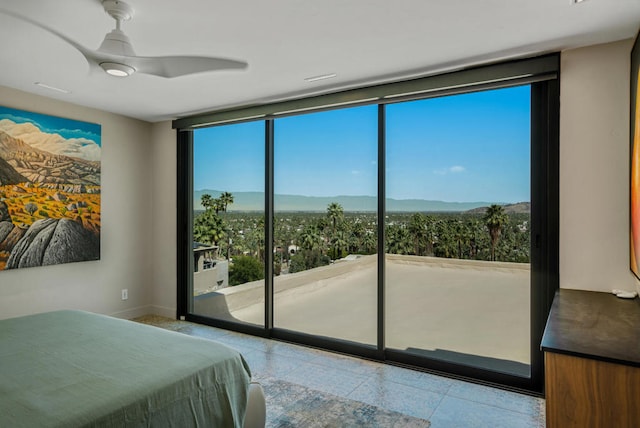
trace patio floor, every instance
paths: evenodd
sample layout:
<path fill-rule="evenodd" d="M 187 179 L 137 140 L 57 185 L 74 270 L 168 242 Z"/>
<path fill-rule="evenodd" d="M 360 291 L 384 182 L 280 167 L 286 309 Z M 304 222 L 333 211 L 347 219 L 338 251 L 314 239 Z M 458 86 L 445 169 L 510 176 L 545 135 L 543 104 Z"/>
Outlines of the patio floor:
<path fill-rule="evenodd" d="M 527 264 L 470 261 L 425 257 L 386 255 L 386 346 L 416 354 L 521 375 L 528 375 L 530 354 L 530 270 Z M 303 272 L 275 277 L 274 326 L 304 333 L 342 339 L 365 344 L 376 344 L 377 281 L 376 255 L 337 263 Z M 262 325 L 264 317 L 263 281 L 227 288 L 215 296 L 225 298 L 229 317 L 241 322 Z M 206 310 L 210 298 L 200 296 L 195 308 L 197 314 L 224 316 L 218 304 L 215 315 Z"/>

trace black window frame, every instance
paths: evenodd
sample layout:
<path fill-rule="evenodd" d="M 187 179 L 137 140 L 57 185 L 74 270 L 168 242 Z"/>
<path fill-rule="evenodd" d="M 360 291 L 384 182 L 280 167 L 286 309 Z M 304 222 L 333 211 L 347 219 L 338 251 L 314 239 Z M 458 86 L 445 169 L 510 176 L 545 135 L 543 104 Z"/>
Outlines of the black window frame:
<path fill-rule="evenodd" d="M 206 113 L 176 120 L 173 125 L 177 133 L 177 318 L 263 337 L 271 338 L 358 356 L 392 364 L 407 365 L 418 369 L 540 395 L 544 394 L 544 363 L 540 343 L 553 298 L 559 284 L 559 53 L 473 68 L 432 76 L 271 104 Z M 385 265 L 384 261 L 385 169 L 385 105 L 393 103 L 531 84 L 531 335 L 531 377 L 523 377 L 410 354 L 385 348 L 384 307 Z M 265 243 L 273 241 L 273 174 L 274 120 L 281 117 L 369 104 L 378 104 L 378 299 L 377 346 L 373 346 L 275 328 L 273 324 L 273 253 L 266 251 L 265 270 L 265 321 L 262 327 L 209 318 L 190 313 L 190 298 L 193 267 L 191 226 L 193 219 L 193 130 L 197 128 L 260 120 L 265 122 Z"/>

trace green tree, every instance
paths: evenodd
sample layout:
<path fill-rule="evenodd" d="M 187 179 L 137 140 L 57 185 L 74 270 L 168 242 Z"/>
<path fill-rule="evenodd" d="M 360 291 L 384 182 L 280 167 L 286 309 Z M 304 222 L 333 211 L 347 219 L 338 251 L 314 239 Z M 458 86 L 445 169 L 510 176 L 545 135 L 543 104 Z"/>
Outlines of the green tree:
<path fill-rule="evenodd" d="M 221 209 L 223 212 L 227 212 L 227 207 L 234 202 L 234 198 L 231 192 L 223 192 L 220 197 L 219 200 L 220 206 L 221 204 Z"/>
<path fill-rule="evenodd" d="M 508 218 L 502 206 L 493 203 L 487 210 L 483 218 L 483 220 L 489 232 L 491 243 L 491 261 L 495 261 L 495 250 L 501 235 L 502 228 L 508 223 Z"/>
<path fill-rule="evenodd" d="M 356 218 L 356 221 L 352 225 L 350 229 L 349 244 L 349 251 L 355 253 L 362 253 L 362 242 L 364 237 L 366 233 L 366 229 L 360 220 Z"/>
<path fill-rule="evenodd" d="M 201 204 L 205 210 L 212 207 L 213 205 L 213 199 L 211 195 L 207 194 L 203 194 L 201 197 Z"/>
<path fill-rule="evenodd" d="M 424 241 L 425 236 L 426 221 L 426 217 L 421 213 L 416 213 L 411 216 L 409 224 L 408 229 L 409 234 L 413 236 L 413 253 L 416 255 L 422 255 L 422 249 Z"/>
<path fill-rule="evenodd" d="M 332 226 L 332 232 L 335 233 L 337 229 L 339 222 L 341 222 L 344 217 L 344 211 L 342 206 L 339 203 L 333 202 L 328 205 L 327 210 L 327 216 L 331 222 Z"/>
<path fill-rule="evenodd" d="M 37 204 L 36 204 L 32 202 L 28 202 L 28 203 L 24 205 L 24 208 L 32 217 L 35 212 L 36 212 L 38 208 Z"/>
<path fill-rule="evenodd" d="M 361 251 L 367 254 L 372 254 L 376 252 L 377 244 L 377 240 L 374 233 L 367 231 L 362 239 L 361 246 Z"/>
<path fill-rule="evenodd" d="M 257 280 L 264 279 L 264 269 L 262 263 L 250 256 L 239 256 L 234 259 L 229 270 L 229 285 L 233 286 Z"/>
<path fill-rule="evenodd" d="M 225 227 L 221 218 L 213 213 L 210 209 L 200 214 L 194 219 L 193 230 L 193 240 L 215 246 L 225 237 Z"/>
<path fill-rule="evenodd" d="M 226 226 L 221 218 L 220 218 L 216 209 L 219 201 L 213 198 L 208 194 L 203 194 L 201 198 L 201 205 L 205 208 L 205 212 L 200 214 L 194 219 L 193 226 L 193 236 L 196 241 L 216 246 L 225 236 L 225 232 Z"/>
<path fill-rule="evenodd" d="M 333 250 L 332 257 L 334 260 L 337 259 L 342 258 L 345 254 L 348 247 L 348 241 L 345 239 L 344 232 L 340 231 L 336 233 L 331 242 Z"/>
<path fill-rule="evenodd" d="M 314 226 L 307 226 L 302 232 L 299 239 L 299 245 L 302 249 L 309 250 L 320 250 L 322 247 L 323 241 L 322 237 Z"/>
<path fill-rule="evenodd" d="M 388 253 L 406 255 L 411 251 L 411 240 L 407 229 L 402 225 L 391 225 L 387 227 L 386 245 Z"/>
<path fill-rule="evenodd" d="M 336 245 L 337 241 L 337 234 L 336 236 L 338 225 L 343 221 L 344 215 L 344 211 L 342 206 L 339 203 L 333 202 L 328 205 L 327 210 L 327 216 L 331 223 L 332 227 L 332 231 L 330 239 L 333 244 L 332 252 L 334 259 L 337 258 L 339 251 Z"/>

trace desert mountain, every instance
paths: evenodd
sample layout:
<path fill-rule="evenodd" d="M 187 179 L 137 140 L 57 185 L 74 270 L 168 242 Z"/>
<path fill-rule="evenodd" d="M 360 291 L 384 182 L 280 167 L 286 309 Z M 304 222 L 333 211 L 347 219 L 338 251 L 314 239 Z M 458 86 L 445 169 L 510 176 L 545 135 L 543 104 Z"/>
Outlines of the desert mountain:
<path fill-rule="evenodd" d="M 303 212 L 325 212 L 329 204 L 333 202 L 339 203 L 346 212 L 375 212 L 377 208 L 377 198 L 372 196 L 341 196 L 321 197 L 294 195 L 287 195 L 275 194 L 274 198 L 276 211 Z M 487 202 L 453 202 L 417 199 L 401 199 L 386 198 L 386 209 L 390 212 L 460 212 L 491 205 Z M 264 210 L 264 194 L 260 192 L 232 192 L 234 200 L 233 204 L 229 206 L 229 211 L 257 211 Z M 221 191 L 205 189 L 194 192 L 194 210 L 203 210 L 200 200 L 203 194 L 208 194 L 215 198 L 220 197 Z"/>
<path fill-rule="evenodd" d="M 27 181 L 26 178 L 19 173 L 7 162 L 4 159 L 0 158 L 0 186 L 15 184 L 21 183 Z"/>
<path fill-rule="evenodd" d="M 85 138 L 65 138 L 56 133 L 47 133 L 42 131 L 36 126 L 31 123 L 16 123 L 8 119 L 2 119 L 0 122 L 0 130 L 15 138 L 24 142 L 34 148 L 56 155 L 62 155 L 89 161 L 99 161 L 101 154 L 101 147 L 92 140 Z"/>
<path fill-rule="evenodd" d="M 51 153 L 31 146 L 20 139 L 13 137 L 0 129 L 0 155 L 14 170 L 28 181 L 46 184 L 50 187 L 73 184 L 74 185 L 100 185 L 100 163 L 95 161 L 89 161 L 69 156 Z"/>
<path fill-rule="evenodd" d="M 531 206 L 530 202 L 520 202 L 513 204 L 507 204 L 503 205 L 504 211 L 507 214 L 527 214 L 531 212 Z M 487 209 L 487 205 L 482 207 L 477 208 L 467 211 L 467 213 L 474 214 L 485 214 Z"/>

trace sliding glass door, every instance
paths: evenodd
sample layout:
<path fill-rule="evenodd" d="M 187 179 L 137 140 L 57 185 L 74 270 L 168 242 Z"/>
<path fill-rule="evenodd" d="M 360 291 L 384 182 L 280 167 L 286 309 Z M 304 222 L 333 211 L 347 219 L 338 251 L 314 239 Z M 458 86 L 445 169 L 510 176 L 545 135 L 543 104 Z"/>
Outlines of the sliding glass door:
<path fill-rule="evenodd" d="M 414 355 L 526 377 L 530 374 L 530 310 L 531 276 L 530 261 L 531 155 L 531 87 L 527 85 L 517 87 L 387 105 L 386 111 L 386 279 L 386 346 Z"/>
<path fill-rule="evenodd" d="M 376 259 L 377 237 L 377 107 L 374 105 L 291 117 L 274 120 L 274 327 L 314 335 L 376 346 L 377 293 Z"/>
<path fill-rule="evenodd" d="M 265 167 L 264 142 L 265 122 L 250 122 L 219 127 L 201 129 L 193 132 L 193 193 L 192 250 L 193 264 L 190 299 L 191 314 L 228 322 L 264 326 L 264 274 L 265 254 L 268 248 L 264 241 L 264 187 Z"/>
<path fill-rule="evenodd" d="M 539 347 L 543 328 L 558 282 L 558 110 L 557 56 L 506 64 L 308 99 L 209 114 L 199 123 L 191 119 L 179 120 L 178 145 L 178 314 L 193 321 L 375 359 L 410 365 L 537 391 L 543 388 L 543 359 Z"/>

